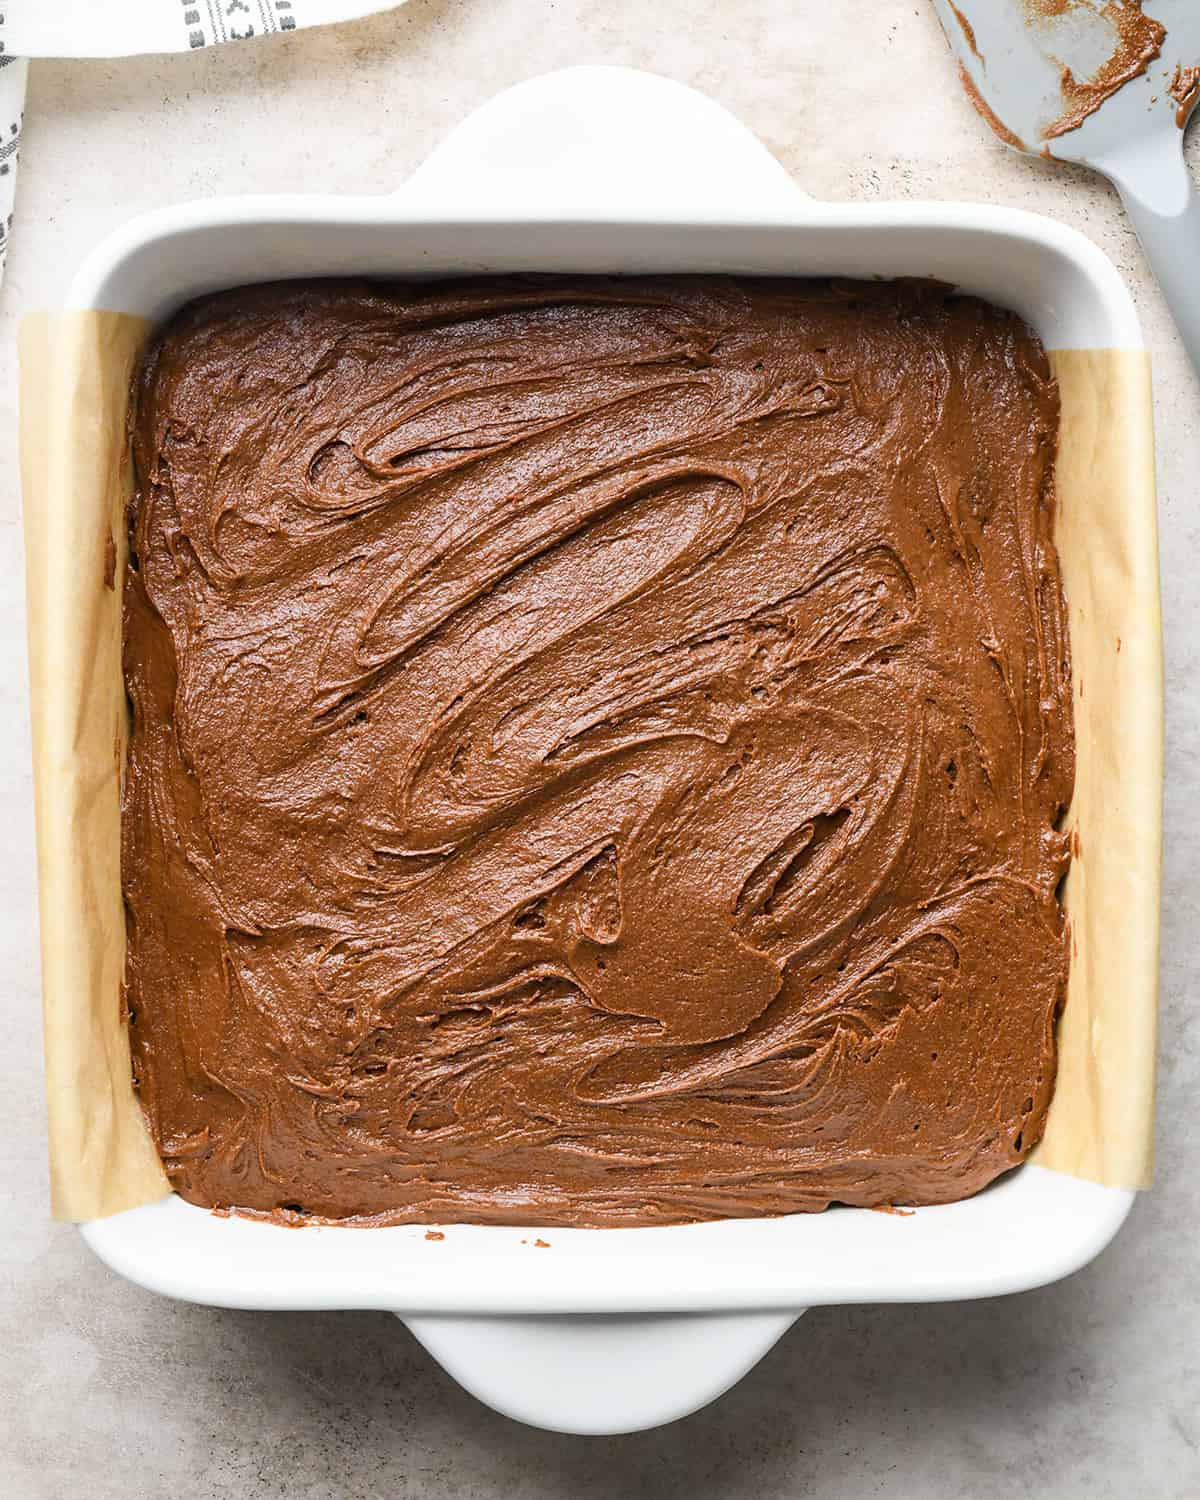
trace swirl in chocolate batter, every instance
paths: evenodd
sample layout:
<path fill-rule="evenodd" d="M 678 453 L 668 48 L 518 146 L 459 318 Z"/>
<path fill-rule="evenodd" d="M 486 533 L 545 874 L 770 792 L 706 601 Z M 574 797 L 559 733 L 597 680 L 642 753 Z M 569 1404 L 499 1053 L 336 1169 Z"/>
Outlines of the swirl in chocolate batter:
<path fill-rule="evenodd" d="M 1065 988 L 1064 920 L 1055 893 L 1069 856 L 1057 823 L 1073 786 L 1068 650 L 1052 526 L 1057 397 L 1042 349 L 1017 317 L 932 285 L 678 279 L 533 279 L 436 285 L 290 284 L 225 293 L 187 307 L 154 342 L 137 382 L 124 661 L 132 718 L 123 821 L 129 1015 L 137 1084 L 172 1183 L 191 1202 L 291 1218 L 616 1225 L 959 1199 L 1021 1160 L 1040 1133 L 1054 1078 L 1054 1022 Z"/>

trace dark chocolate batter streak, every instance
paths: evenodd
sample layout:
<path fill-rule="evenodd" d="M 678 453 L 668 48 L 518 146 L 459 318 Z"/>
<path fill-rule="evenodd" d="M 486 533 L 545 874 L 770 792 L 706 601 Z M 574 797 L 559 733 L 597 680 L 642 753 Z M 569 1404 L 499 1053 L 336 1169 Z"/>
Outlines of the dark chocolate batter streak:
<path fill-rule="evenodd" d="M 1069 859 L 1058 821 L 1074 778 L 1068 650 L 1052 523 L 1058 397 L 1041 347 L 1017 317 L 931 285 L 543 278 L 421 287 L 297 283 L 237 291 L 186 308 L 155 342 L 137 382 L 125 662 L 133 718 L 124 808 L 128 1007 L 137 1084 L 173 1185 L 189 1201 L 292 1218 L 616 1225 L 959 1199 L 1021 1160 L 1040 1134 L 1054 1079 L 1054 1021 L 1065 991 L 1066 943 L 1056 888 Z"/>

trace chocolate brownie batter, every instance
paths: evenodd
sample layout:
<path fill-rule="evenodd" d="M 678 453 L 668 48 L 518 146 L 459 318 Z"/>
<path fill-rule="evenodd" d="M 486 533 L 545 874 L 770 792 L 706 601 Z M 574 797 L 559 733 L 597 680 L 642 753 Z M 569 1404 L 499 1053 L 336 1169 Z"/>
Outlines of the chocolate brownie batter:
<path fill-rule="evenodd" d="M 1186 129 L 1191 113 L 1200 97 L 1200 66 L 1185 67 L 1181 64 L 1177 64 L 1171 79 L 1168 92 L 1176 103 L 1176 124 L 1181 130 Z"/>
<path fill-rule="evenodd" d="M 1070 66 L 1060 64 L 1060 85 L 1064 106 L 1063 114 L 1042 131 L 1043 139 L 1056 138 L 1076 129 L 1126 84 L 1144 73 L 1151 62 L 1159 56 L 1167 33 L 1161 23 L 1143 13 L 1142 0 L 1107 0 L 1102 13 L 1113 27 L 1113 51 L 1089 76 L 1078 79 Z M 1025 0 L 1030 22 L 1061 21 L 1073 10 L 1081 8 L 1078 0 Z"/>
<path fill-rule="evenodd" d="M 1061 108 L 1056 118 L 1041 127 L 1039 137 L 1044 143 L 1076 130 L 1126 84 L 1145 73 L 1151 62 L 1160 56 L 1167 33 L 1164 25 L 1143 12 L 1143 0 L 1105 0 L 1102 9 L 1092 0 L 1023 0 L 1024 19 L 1044 57 L 1058 69 Z M 1111 49 L 1089 74 L 1081 77 L 1056 55 L 1055 46 L 1078 41 L 1078 27 L 1071 24 L 1082 17 L 1094 23 L 1098 12 L 1108 24 Z M 959 79 L 972 105 L 1001 140 L 1021 150 L 1029 149 L 1023 140 L 998 116 L 980 92 L 967 70 L 959 63 Z M 970 21 L 954 3 L 947 1 L 972 54 L 987 68 Z M 1056 160 L 1044 145 L 1041 155 Z"/>
<path fill-rule="evenodd" d="M 173 1185 L 191 1202 L 292 1218 L 618 1225 L 959 1199 L 1021 1160 L 1040 1134 L 1054 1078 L 1054 1020 L 1065 990 L 1066 942 L 1056 891 L 1069 857 L 1058 823 L 1073 786 L 1068 647 L 1052 528 L 1057 396 L 1042 348 L 1017 317 L 935 285 L 676 278 L 627 280 L 541 278 L 418 286 L 299 282 L 237 291 L 188 306 L 155 341 L 137 381 L 124 669 L 133 714 L 124 807 L 128 1010 L 137 1085 Z"/>

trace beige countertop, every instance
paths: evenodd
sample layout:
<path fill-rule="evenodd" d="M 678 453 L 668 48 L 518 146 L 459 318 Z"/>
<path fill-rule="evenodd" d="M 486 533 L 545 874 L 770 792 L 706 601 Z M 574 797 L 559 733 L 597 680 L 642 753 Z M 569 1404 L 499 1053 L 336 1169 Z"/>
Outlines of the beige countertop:
<path fill-rule="evenodd" d="M 0 300 L 0 416 L 10 455 L 0 474 L 0 815 L 7 837 L 0 875 L 0 1000 L 4 1023 L 0 1192 L 7 1228 L 0 1251 L 0 1493 L 29 1499 L 380 1495 L 547 1500 L 563 1496 L 914 1496 L 923 1500 L 1024 1495 L 1103 1500 L 1200 1495 L 1200 1308 L 1194 1267 L 1200 1224 L 1200 1060 L 1190 983 L 1200 964 L 1195 868 L 1200 849 L 1200 712 L 1191 689 L 1200 653 L 1199 543 L 1200 391 L 1113 193 L 1097 177 L 1011 155 L 988 135 L 962 96 L 927 0 L 739 0 L 559 0 L 413 0 L 405 9 L 334 29 L 178 57 L 32 66 L 13 247 Z M 116 1279 L 92 1258 L 74 1231 L 47 1220 L 19 490 L 15 456 L 15 329 L 25 311 L 54 304 L 84 251 L 130 214 L 183 199 L 239 191 L 383 191 L 398 183 L 469 109 L 518 79 L 576 62 L 613 62 L 653 69 L 703 89 L 746 121 L 811 194 L 834 199 L 947 198 L 987 200 L 1047 212 L 1083 230 L 1111 256 L 1133 288 L 1155 363 L 1168 706 L 1163 993 L 1158 1181 L 1105 1256 L 1065 1284 L 997 1302 L 811 1311 L 730 1396 L 684 1423 L 632 1438 L 581 1440 L 526 1430 L 481 1407 L 440 1372 L 389 1314 L 246 1314 L 168 1303 Z M 1200 171 L 1200 128 L 1188 154 Z"/>

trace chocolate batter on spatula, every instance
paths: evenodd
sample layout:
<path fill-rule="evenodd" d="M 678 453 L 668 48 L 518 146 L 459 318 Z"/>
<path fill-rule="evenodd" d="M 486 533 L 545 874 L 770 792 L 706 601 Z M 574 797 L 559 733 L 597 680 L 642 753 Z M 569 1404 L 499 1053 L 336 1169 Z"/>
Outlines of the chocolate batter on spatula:
<path fill-rule="evenodd" d="M 364 1220 L 626 1225 L 962 1198 L 1021 1160 L 1039 1136 L 1054 1080 L 1054 1022 L 1065 984 L 1062 815 L 1073 779 L 1068 648 L 1052 525 L 1057 396 L 1041 346 L 1017 317 L 933 285 L 675 278 L 624 280 L 540 278 L 418 286 L 296 282 L 206 298 L 180 313 L 152 345 L 137 382 L 124 667 L 133 714 L 124 805 L 127 995 L 137 1085 L 173 1184 L 191 1202 L 264 1214 Z"/>

